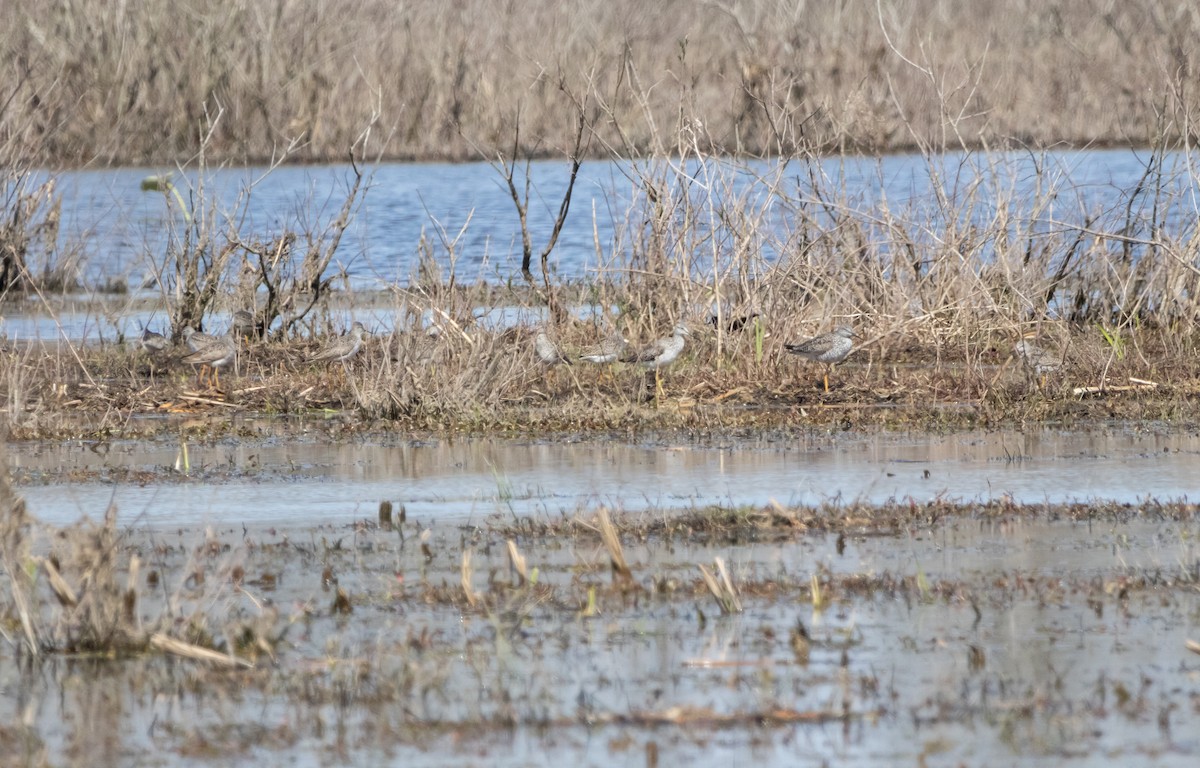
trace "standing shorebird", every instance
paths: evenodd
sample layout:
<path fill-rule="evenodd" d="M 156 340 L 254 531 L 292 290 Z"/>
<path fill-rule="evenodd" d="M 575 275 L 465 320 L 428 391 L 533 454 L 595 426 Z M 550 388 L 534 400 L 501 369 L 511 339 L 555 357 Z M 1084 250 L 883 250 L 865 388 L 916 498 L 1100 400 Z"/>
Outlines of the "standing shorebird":
<path fill-rule="evenodd" d="M 840 326 L 830 332 L 799 343 L 784 345 L 787 352 L 797 355 L 805 359 L 826 364 L 827 368 L 824 377 L 824 392 L 829 393 L 828 376 L 833 367 L 847 357 L 853 349 L 854 330 L 847 326 Z"/>
<path fill-rule="evenodd" d="M 562 363 L 570 365 L 571 361 L 568 356 L 563 353 L 558 346 L 549 336 L 544 329 L 539 328 L 534 339 L 534 350 L 540 362 L 549 367 Z"/>
<path fill-rule="evenodd" d="M 221 340 L 217 336 L 197 331 L 190 326 L 186 326 L 182 332 L 184 342 L 191 354 L 184 358 L 185 362 L 192 356 L 217 344 Z M 203 378 L 210 367 L 205 361 L 195 363 L 200 366 L 200 378 Z"/>
<path fill-rule="evenodd" d="M 355 321 L 347 334 L 335 339 L 315 354 L 309 358 L 309 362 L 335 361 L 344 363 L 359 352 L 367 332 L 365 327 L 361 322 Z"/>
<path fill-rule="evenodd" d="M 656 396 L 661 396 L 663 392 L 661 383 L 660 370 L 676 360 L 685 346 L 685 340 L 690 332 L 686 324 L 681 321 L 674 327 L 672 336 L 659 339 L 640 349 L 619 359 L 623 362 L 640 364 L 647 368 L 654 371 L 656 390 Z"/>
<path fill-rule="evenodd" d="M 252 312 L 248 310 L 242 309 L 233 313 L 231 320 L 231 333 L 239 338 L 248 340 L 256 335 L 255 318 Z"/>
<path fill-rule="evenodd" d="M 190 326 L 183 328 L 182 335 L 185 343 L 189 350 L 194 353 L 217 342 L 220 337 L 205 333 L 196 331 Z"/>
<path fill-rule="evenodd" d="M 1061 368 L 1065 357 L 1061 354 L 1054 354 L 1034 344 L 1033 340 L 1037 336 L 1036 332 L 1029 332 L 1024 334 L 1014 347 L 1014 351 L 1022 360 L 1029 371 L 1039 377 L 1039 384 L 1044 386 L 1047 374 Z"/>
<path fill-rule="evenodd" d="M 236 360 L 237 346 L 233 338 L 229 335 L 218 337 L 196 331 L 188 326 L 183 333 L 187 345 L 192 352 L 182 359 L 184 363 L 201 367 L 201 374 L 207 367 L 213 371 L 213 386 L 219 388 L 219 367 L 230 365 Z"/>
<path fill-rule="evenodd" d="M 161 353 L 170 347 L 170 341 L 163 335 L 145 328 L 136 343 L 138 349 L 151 356 L 155 356 Z"/>
<path fill-rule="evenodd" d="M 580 359 L 593 364 L 606 364 L 615 362 L 627 354 L 628 344 L 627 340 L 618 333 L 614 333 L 593 348 L 580 353 Z"/>
<path fill-rule="evenodd" d="M 679 321 L 674 328 L 672 336 L 659 339 L 637 351 L 620 358 L 622 362 L 639 363 L 650 369 L 657 370 L 670 364 L 677 358 L 684 348 L 686 337 L 691 333 L 685 323 Z"/>

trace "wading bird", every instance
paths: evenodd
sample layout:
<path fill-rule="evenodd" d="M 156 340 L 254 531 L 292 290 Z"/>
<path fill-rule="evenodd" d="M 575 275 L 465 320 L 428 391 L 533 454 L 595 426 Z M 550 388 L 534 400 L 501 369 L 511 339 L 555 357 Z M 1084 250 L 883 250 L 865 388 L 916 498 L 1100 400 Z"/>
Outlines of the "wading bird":
<path fill-rule="evenodd" d="M 339 362 L 343 363 L 357 354 L 360 350 L 367 332 L 365 327 L 361 322 L 355 321 L 347 334 L 333 340 L 308 359 L 309 362 Z"/>
<path fill-rule="evenodd" d="M 187 345 L 192 353 L 183 358 L 183 362 L 195 366 L 200 366 L 202 375 L 206 368 L 212 370 L 214 387 L 219 388 L 219 368 L 230 365 L 236 360 L 237 346 L 233 338 L 228 335 L 219 337 L 195 331 L 190 327 L 186 327 L 183 334 Z"/>
<path fill-rule="evenodd" d="M 672 336 L 659 339 L 642 348 L 620 358 L 622 362 L 641 364 L 645 367 L 654 371 L 656 388 L 656 396 L 661 396 L 663 392 L 661 383 L 660 370 L 676 360 L 684 348 L 686 338 L 690 332 L 686 324 L 681 321 L 674 327 Z"/>
<path fill-rule="evenodd" d="M 170 341 L 163 335 L 145 328 L 137 341 L 137 348 L 149 355 L 154 356 L 159 354 L 166 350 L 170 347 Z"/>
<path fill-rule="evenodd" d="M 580 359 L 593 364 L 604 364 L 616 362 L 623 356 L 627 354 L 628 344 L 627 340 L 618 333 L 614 333 L 593 348 L 587 349 L 580 353 Z"/>
<path fill-rule="evenodd" d="M 534 350 L 540 362 L 549 367 L 562 363 L 570 365 L 572 360 L 559 349 L 557 344 L 551 339 L 544 329 L 538 329 L 534 339 Z"/>
<path fill-rule="evenodd" d="M 1044 386 L 1048 374 L 1060 368 L 1064 361 L 1064 356 L 1060 354 L 1055 354 L 1034 344 L 1033 340 L 1038 335 L 1034 332 L 1029 332 L 1024 334 L 1014 347 L 1014 351 L 1021 359 L 1029 371 L 1038 377 L 1039 386 Z"/>
<path fill-rule="evenodd" d="M 797 355 L 805 359 L 826 364 L 827 368 L 824 377 L 824 392 L 829 393 L 828 377 L 834 366 L 842 361 L 849 355 L 853 348 L 854 331 L 849 326 L 839 326 L 831 332 L 801 342 L 784 345 L 787 352 Z"/>

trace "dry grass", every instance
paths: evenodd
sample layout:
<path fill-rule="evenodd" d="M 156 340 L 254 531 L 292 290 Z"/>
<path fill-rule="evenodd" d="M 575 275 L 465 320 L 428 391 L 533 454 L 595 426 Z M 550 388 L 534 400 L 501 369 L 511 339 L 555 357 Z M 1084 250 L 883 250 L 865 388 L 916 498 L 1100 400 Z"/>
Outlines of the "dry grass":
<path fill-rule="evenodd" d="M 531 331 L 472 328 L 431 338 L 422 331 L 403 333 L 401 359 L 391 359 L 392 336 L 369 337 L 361 354 L 346 365 L 306 362 L 321 338 L 246 344 L 235 371 L 222 372 L 222 389 L 200 387 L 194 370 L 181 362 L 182 349 L 154 359 L 119 344 L 73 348 L 63 345 L 16 346 L 0 353 L 0 390 L 13 436 L 23 439 L 68 436 L 128 437 L 179 430 L 179 419 L 208 414 L 198 425 L 206 434 L 238 429 L 235 413 L 311 415 L 331 410 L 353 414 L 350 424 L 367 429 L 384 419 L 397 428 L 439 432 L 476 431 L 511 433 L 620 431 L 676 428 L 775 427 L 794 423 L 854 426 L 932 427 L 1121 417 L 1186 422 L 1195 418 L 1200 386 L 1200 358 L 1179 351 L 1195 348 L 1196 334 L 1151 325 L 1107 330 L 1048 319 L 1039 323 L 1039 344 L 1065 357 L 1060 368 L 1039 375 L 1014 353 L 1016 323 L 971 324 L 948 312 L 941 323 L 888 324 L 887 318 L 859 322 L 865 343 L 831 374 L 831 393 L 822 392 L 821 367 L 786 354 L 782 343 L 824 328 L 819 317 L 786 318 L 765 324 L 772 334 L 762 342 L 762 358 L 756 361 L 757 340 L 751 331 L 721 335 L 699 322 L 680 359 L 661 373 L 665 395 L 660 401 L 639 366 L 578 364 L 547 369 L 534 357 Z M 578 322 L 560 328 L 560 343 L 570 355 L 608 334 L 598 323 Z M 661 334 L 629 317 L 627 336 L 635 342 Z M 1153 382 L 1158 386 L 1123 390 L 1133 379 Z M 138 417 L 169 414 L 180 418 L 164 420 Z"/>
<path fill-rule="evenodd" d="M 119 163 L 176 161 L 196 155 L 206 119 L 223 109 L 210 150 L 213 161 L 265 160 L 296 140 L 299 160 L 341 159 L 374 113 L 390 128 L 385 154 L 395 158 L 465 158 L 508 146 L 518 106 L 528 146 L 552 154 L 571 144 L 571 94 L 596 94 L 594 118 L 600 144 L 632 156 L 674 151 L 677 128 L 697 130 L 708 151 L 760 153 L 809 148 L 881 151 L 902 147 L 985 146 L 1149 142 L 1164 115 L 1174 137 L 1185 137 L 1197 95 L 1188 87 L 1200 38 L 1200 15 L 1191 6 L 1146 0 L 1117 4 L 1103 11 L 1082 3 L 995 6 L 990 2 L 780 3 L 770 0 L 699 4 L 678 0 L 649 6 L 629 0 L 501 6 L 487 2 L 357 3 L 354 10 L 290 0 L 267 5 L 203 0 L 181 7 L 161 0 L 127 6 L 92 0 L 55 5 L 23 0 L 11 4 L 0 42 L 8 86 L 0 96 L 7 140 L 42 162 Z"/>
<path fill-rule="evenodd" d="M 308 250 L 287 263 L 232 273 L 226 264 L 209 263 L 200 282 L 178 278 L 176 285 L 202 314 L 216 307 L 252 306 L 269 333 L 247 345 L 225 391 L 200 392 L 176 355 L 149 362 L 121 344 L 8 347 L 0 352 L 0 390 L 16 434 L 28 436 L 74 430 L 125 433 L 136 414 L 204 410 L 302 414 L 318 409 L 350 410 L 417 429 L 521 431 L 775 424 L 804 421 L 933 425 L 1118 415 L 1179 420 L 1192 418 L 1200 379 L 1196 353 L 1200 315 L 1200 243 L 1188 191 L 1195 180 L 1190 168 L 1167 163 L 1163 134 L 1136 188 L 1114 193 L 1095 211 L 1060 157 L 1049 152 L 1014 163 L 1001 154 L 928 156 L 930 194 L 905 203 L 884 197 L 864 203 L 814 155 L 766 164 L 715 158 L 692 131 L 678 132 L 675 158 L 627 161 L 619 166 L 628 179 L 611 242 L 596 242 L 596 260 L 583 280 L 549 282 L 554 302 L 579 312 L 549 329 L 570 356 L 619 330 L 634 346 L 662 337 L 681 318 L 694 330 L 681 359 L 662 372 L 667 398 L 650 401 L 640 368 L 546 367 L 533 355 L 531 322 L 488 324 L 475 318 L 511 310 L 546 318 L 547 291 L 525 285 L 465 282 L 455 272 L 455 239 L 422 242 L 422 273 L 382 294 L 337 293 L 327 268 L 341 229 L 310 234 Z M 862 339 L 850 359 L 833 373 L 834 392 L 827 396 L 816 388 L 818 371 L 784 352 L 783 345 L 844 323 L 854 326 Z M 391 316 L 348 367 L 306 364 L 307 355 L 335 325 L 331 317 L 338 310 Z M 210 230 L 194 224 L 195 243 L 178 258 L 189 266 L 232 249 L 265 259 L 294 234 Z M 1048 376 L 1031 375 L 1012 354 L 1015 342 L 1028 330 L 1065 362 Z M 166 294 L 161 309 L 179 322 L 195 314 Z M 1064 199 L 1076 199 L 1082 214 L 1072 223 L 1055 214 Z M 1133 378 L 1156 383 L 1154 390 L 1120 391 Z M 727 322 L 757 312 L 757 322 L 730 331 Z M 338 218 L 344 223 L 357 198 L 351 191 Z M 1074 390 L 1089 387 L 1102 397 L 1083 402 Z M 285 313 L 289 297 L 308 314 Z"/>
<path fill-rule="evenodd" d="M 225 555 L 224 548 L 207 541 L 198 546 L 179 573 L 161 573 L 156 566 L 159 556 L 126 546 L 114 506 L 105 511 L 102 523 L 86 520 L 61 528 L 43 525 L 27 511 L 23 500 L 12 491 L 5 463 L 0 466 L 0 562 L 5 580 L 0 597 L 0 627 L 21 658 L 37 658 L 45 654 L 81 654 L 105 658 L 143 654 L 153 650 L 219 666 L 251 667 L 253 657 L 270 653 L 278 639 L 271 610 L 245 611 L 241 582 L 245 572 Z"/>
<path fill-rule="evenodd" d="M 303 354 L 333 329 L 329 309 L 339 302 L 331 266 L 342 230 L 370 183 L 356 168 L 341 214 L 326 232 L 236 232 L 241 201 L 225 212 L 196 188 L 190 217 L 167 255 L 149 256 L 175 336 L 220 308 L 252 308 L 264 337 L 246 349 L 226 391 L 198 393 L 176 361 L 135 359 L 123 344 L 0 349 L 0 389 L 16 434 L 127 430 L 138 413 L 203 409 L 299 413 L 331 407 L 428 429 L 619 429 L 839 418 L 853 409 L 856 422 L 1029 419 L 1101 414 L 1107 405 L 1080 403 L 1074 388 L 1122 386 L 1133 376 L 1162 386 L 1127 398 L 1126 415 L 1189 419 L 1200 379 L 1195 360 L 1200 284 L 1191 170 L 1163 164 L 1169 149 L 1188 146 L 1194 106 L 1184 83 L 1196 43 L 1197 13 L 1142 1 L 1099 15 L 1082 6 L 999 13 L 983 2 L 785 7 L 776 3 L 556 6 L 535 7 L 518 19 L 481 4 L 358 5 L 354 15 L 290 1 L 263 8 L 206 0 L 182 13 L 165 3 L 119 13 L 97 1 L 61 8 L 18 2 L 0 43 L 15 71 L 0 134 L 6 196 L 0 263 L 18 266 L 13 280 L 40 290 L 29 256 L 57 265 L 54 187 L 32 185 L 29 164 L 187 158 L 201 169 L 218 159 L 343 158 L 350 147 L 377 156 L 467 156 L 512 146 L 519 101 L 521 143 L 502 163 L 514 168 L 523 154 L 567 152 L 582 113 L 594 151 L 618 158 L 629 189 L 613 191 L 613 241 L 599 243 L 586 280 L 531 287 L 463 283 L 455 273 L 456 239 L 422 240 L 420 274 L 392 291 L 393 328 L 383 328 L 349 369 L 304 365 Z M 696 329 L 681 360 L 665 371 L 666 407 L 651 410 L 639 370 L 544 369 L 529 351 L 532 329 L 480 327 L 473 319 L 482 310 L 581 307 L 585 316 L 551 329 L 570 352 L 620 331 L 634 344 L 660 338 L 681 318 Z M 1062 139 L 1152 144 L 1142 180 L 1096 211 L 1053 153 L 1034 154 L 1020 171 L 999 153 L 951 154 L 946 149 L 1046 144 Z M 925 151 L 928 199 L 861 203 L 817 152 L 916 146 Z M 783 353 L 781 345 L 847 322 L 864 338 L 826 396 L 814 390 L 815 372 Z M 1043 381 L 1010 357 L 1014 341 L 1030 329 L 1067 356 L 1064 366 Z M 771 165 L 725 159 L 739 152 L 779 154 Z M 762 324 L 730 333 L 724 323 L 753 311 Z M 1063 222 L 1064 201 L 1074 201 L 1079 214 Z M 716 310 L 714 331 L 701 322 Z"/>

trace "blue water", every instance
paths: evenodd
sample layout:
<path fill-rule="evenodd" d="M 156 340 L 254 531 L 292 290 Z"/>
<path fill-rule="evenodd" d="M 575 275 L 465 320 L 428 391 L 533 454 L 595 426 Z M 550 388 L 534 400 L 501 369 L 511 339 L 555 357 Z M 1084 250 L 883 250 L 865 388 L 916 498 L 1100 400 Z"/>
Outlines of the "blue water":
<path fill-rule="evenodd" d="M 1091 229 L 1123 231 L 1129 213 L 1134 226 L 1127 234 L 1143 235 L 1153 208 L 1153 185 L 1142 185 L 1149 152 L 1119 149 L 1044 153 L 949 154 L 929 160 L 919 155 L 735 163 L 720 159 L 679 165 L 666 159 L 640 163 L 591 161 L 582 165 L 567 220 L 549 262 L 559 277 L 578 279 L 593 275 L 600 264 L 624 266 L 648 214 L 640 180 L 648 177 L 679 200 L 685 194 L 694 206 L 696 232 L 714 236 L 721 251 L 734 251 L 727 214 L 743 210 L 760 240 L 756 251 L 769 261 L 790 250 L 798 215 L 826 223 L 846 214 L 871 224 L 885 212 L 917 226 L 912 231 L 935 238 L 955 217 L 988 226 L 998 205 L 1024 211 L 1033 231 L 1055 231 L 1091 220 Z M 364 191 L 336 259 L 358 287 L 408 284 L 417 271 L 424 241 L 444 278 L 453 269 L 459 280 L 503 282 L 518 275 L 522 252 L 519 222 L 501 173 L 486 163 L 461 164 L 388 164 L 369 169 Z M 140 180 L 167 169 L 127 168 L 65 172 L 57 177 L 63 200 L 60 248 L 81 245 L 85 272 L 89 277 L 124 277 L 135 287 L 155 273 L 171 243 L 181 239 L 187 224 L 176 198 L 167 192 L 143 192 Z M 301 234 L 297 250 L 302 253 L 306 232 L 320 237 L 340 210 L 353 176 L 348 166 L 284 166 L 269 172 L 255 167 L 209 170 L 201 190 L 196 172 L 175 173 L 173 181 L 189 209 L 206 204 L 219 234 L 233 226 L 245 238 L 271 239 L 286 229 Z M 548 239 L 568 177 L 569 165 L 561 161 L 538 161 L 528 167 L 531 186 L 528 221 L 536 257 Z M 1190 227 L 1197 210 L 1191 199 L 1197 188 L 1185 154 L 1167 155 L 1160 183 L 1180 210 L 1159 207 L 1159 219 Z"/>
<path fill-rule="evenodd" d="M 547 265 L 557 279 L 583 280 L 658 267 L 645 261 L 648 250 L 664 249 L 674 274 L 691 273 L 699 283 L 710 283 L 714 274 L 760 277 L 781 260 L 806 257 L 816 232 L 858 232 L 882 259 L 897 253 L 896 272 L 909 275 L 913 254 L 953 253 L 965 243 L 964 267 L 989 259 L 1002 230 L 1008 242 L 1051 255 L 1038 268 L 1054 270 L 1082 227 L 1084 253 L 1101 232 L 1133 239 L 1105 239 L 1102 249 L 1139 258 L 1143 241 L 1162 233 L 1187 241 L 1200 219 L 1200 188 L 1188 154 L 1169 154 L 1147 175 L 1153 156 L 1147 151 L 1116 149 L 1033 153 L 984 153 L 757 161 L 587 161 L 580 170 L 568 216 Z M 294 260 L 327 240 L 354 178 L 348 166 L 286 166 L 271 170 L 256 167 L 173 172 L 174 191 L 142 191 L 141 180 L 170 169 L 132 168 L 63 172 L 54 180 L 62 201 L 58 259 L 74 253 L 85 286 L 124 281 L 133 297 L 170 302 L 175 268 L 169 254 L 206 236 L 219 248 L 232 230 L 245 242 L 268 243 L 285 231 L 297 233 Z M 366 169 L 364 185 L 330 271 L 346 275 L 335 288 L 388 289 L 426 279 L 500 285 L 520 279 L 522 248 L 518 217 L 502 174 L 487 163 L 460 164 L 388 164 Z M 108 341 L 136 336 L 142 326 L 164 328 L 162 311 L 144 304 L 98 311 L 88 295 L 47 310 L 36 296 L 24 308 L 10 302 L 0 320 L 0 338 Z M 566 161 L 541 161 L 530 164 L 528 219 L 536 273 L 541 273 L 537 258 L 549 239 L 570 171 Z M 355 309 L 375 330 L 395 326 L 394 308 Z M 646 197 L 649 185 L 668 203 L 664 217 Z M 656 241 L 647 232 L 655 216 L 665 223 L 666 236 Z M 218 305 L 207 328 L 224 329 L 226 307 Z M 959 238 L 968 225 L 991 236 Z M 526 187 L 523 166 L 516 178 L 518 189 Z"/>

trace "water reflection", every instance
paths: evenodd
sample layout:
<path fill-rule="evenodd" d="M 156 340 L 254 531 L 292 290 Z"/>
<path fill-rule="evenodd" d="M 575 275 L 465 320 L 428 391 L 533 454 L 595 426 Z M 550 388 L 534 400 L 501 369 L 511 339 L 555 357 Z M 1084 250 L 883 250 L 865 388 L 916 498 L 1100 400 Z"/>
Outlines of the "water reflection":
<path fill-rule="evenodd" d="M 477 520 L 490 514 L 558 516 L 600 503 L 634 510 L 711 505 L 816 504 L 832 501 L 878 503 L 892 498 L 980 500 L 1009 496 L 1022 504 L 1103 498 L 1131 502 L 1151 495 L 1164 500 L 1200 496 L 1200 436 L 1172 431 L 1106 430 L 1068 432 L 1040 429 L 1027 431 L 972 432 L 941 436 L 917 435 L 832 436 L 814 431 L 747 441 L 633 443 L 597 440 L 577 442 L 508 441 L 499 439 L 411 441 L 386 436 L 339 444 L 291 439 L 229 440 L 189 446 L 190 474 L 178 473 L 179 444 L 132 442 L 96 446 L 75 443 L 12 446 L 8 456 L 33 510 L 45 518 L 63 523 L 85 513 L 97 515 L 114 499 L 126 514 L 167 525 L 206 522 L 314 522 L 372 516 L 381 499 L 405 504 L 410 516 L 449 521 Z"/>
<path fill-rule="evenodd" d="M 910 585 L 873 594 L 845 590 L 822 612 L 790 590 L 745 593 L 746 612 L 700 620 L 693 599 L 646 594 L 621 601 L 609 593 L 603 615 L 586 621 L 553 599 L 538 600 L 508 639 L 498 639 L 503 616 L 421 598 L 423 586 L 397 601 L 395 573 L 436 584 L 458 579 L 456 547 L 429 564 L 415 546 L 404 548 L 391 532 L 364 532 L 352 546 L 330 548 L 319 557 L 277 542 L 329 536 L 337 528 L 269 530 L 228 527 L 213 534 L 249 575 L 276 568 L 282 575 L 269 593 L 249 584 L 256 601 L 212 579 L 218 598 L 147 589 L 142 610 L 157 616 L 153 601 L 201 600 L 220 616 L 266 602 L 294 618 L 277 657 L 247 675 L 206 672 L 195 664 L 149 654 L 114 660 L 50 658 L 39 665 L 0 664 L 0 712 L 32 738 L 8 740 L 33 752 L 25 764 L 124 764 L 152 753 L 183 765 L 241 762 L 321 766 L 335 753 L 339 763 L 467 763 L 484 754 L 487 764 L 570 762 L 583 752 L 596 764 L 618 763 L 632 741 L 657 740 L 666 764 L 736 764 L 752 753 L 761 765 L 796 765 L 798 754 L 816 761 L 861 765 L 922 764 L 930 753 L 953 765 L 1061 764 L 1068 753 L 1083 764 L 1107 765 L 1126 755 L 1165 754 L 1180 758 L 1152 764 L 1189 765 L 1195 762 L 1197 713 L 1178 674 L 1195 666 L 1184 641 L 1192 635 L 1199 596 L 1185 584 L 1137 590 L 1126 600 L 1106 595 L 1099 583 L 1128 574 L 1153 573 L 1153 560 L 1195 560 L 1196 521 L 1166 524 L 1144 520 L 1084 524 L 1033 517 L 1015 523 L 945 520 L 918 536 L 854 537 L 839 556 L 831 536 L 813 534 L 767 543 L 700 545 L 681 535 L 672 542 L 627 541 L 627 552 L 643 585 L 658 577 L 694 579 L 695 565 L 722 553 L 739 584 L 762 578 L 793 586 L 820 569 L 886 583 L 888 573 Z M 153 554 L 154 567 L 180 578 L 205 533 L 131 532 L 124 545 Z M 588 571 L 570 545 L 533 537 L 524 544 L 558 595 L 578 578 L 604 580 L 603 570 Z M 357 601 L 351 617 L 330 615 L 318 565 L 328 563 Z M 827 720 L 769 725 L 752 717 L 710 730 L 703 717 L 777 711 L 832 715 Z M 499 538 L 477 548 L 478 580 L 506 578 Z M 787 639 L 799 618 L 813 639 L 807 660 L 797 661 Z M 642 713 L 700 715 L 699 721 L 675 727 L 637 720 Z M 910 586 L 919 567 L 932 586 L 957 585 L 925 600 Z"/>

